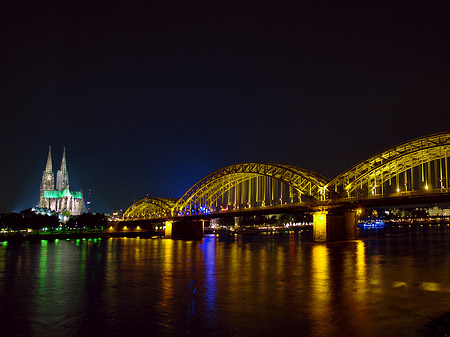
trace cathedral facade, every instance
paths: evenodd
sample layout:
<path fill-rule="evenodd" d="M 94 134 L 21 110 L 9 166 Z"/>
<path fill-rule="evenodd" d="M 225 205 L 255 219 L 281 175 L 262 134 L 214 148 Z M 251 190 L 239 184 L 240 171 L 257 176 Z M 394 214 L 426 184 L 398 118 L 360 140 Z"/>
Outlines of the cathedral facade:
<path fill-rule="evenodd" d="M 64 150 L 60 170 L 57 171 L 56 178 L 56 189 L 55 186 L 55 179 L 52 167 L 51 148 L 50 146 L 48 154 L 45 170 L 44 170 L 40 187 L 40 197 L 38 207 L 42 208 L 46 208 L 59 213 L 65 212 L 69 211 L 71 215 L 78 215 L 85 212 L 85 205 L 82 192 L 80 191 L 69 191 L 69 180 L 66 163 L 65 147 Z"/>

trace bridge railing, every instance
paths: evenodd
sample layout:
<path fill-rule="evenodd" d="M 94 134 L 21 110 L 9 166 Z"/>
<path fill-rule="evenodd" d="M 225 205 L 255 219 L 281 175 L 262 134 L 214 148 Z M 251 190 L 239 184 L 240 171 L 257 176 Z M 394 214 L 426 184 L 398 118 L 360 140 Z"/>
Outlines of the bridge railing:
<path fill-rule="evenodd" d="M 440 188 L 436 189 L 420 190 L 408 191 L 404 191 L 387 194 L 377 194 L 361 197 L 349 197 L 341 198 L 333 200 L 335 202 L 344 202 L 359 201 L 372 200 L 392 198 L 412 197 L 416 196 L 437 195 L 450 194 L 450 188 Z"/>

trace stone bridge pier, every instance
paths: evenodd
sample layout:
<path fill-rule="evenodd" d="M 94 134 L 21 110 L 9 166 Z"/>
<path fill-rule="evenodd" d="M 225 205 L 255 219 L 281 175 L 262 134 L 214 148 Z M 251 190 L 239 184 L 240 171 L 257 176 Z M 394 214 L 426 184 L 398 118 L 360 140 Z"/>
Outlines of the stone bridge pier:
<path fill-rule="evenodd" d="M 170 221 L 165 221 L 165 238 L 180 239 L 194 239 L 192 240 L 202 239 L 204 235 L 205 222 L 209 222 L 209 220 L 200 220 L 180 219 L 182 220 Z"/>
<path fill-rule="evenodd" d="M 317 243 L 321 243 L 335 241 L 353 240 L 357 238 L 357 212 L 352 210 L 338 211 L 330 211 L 325 208 L 323 208 L 313 213 L 313 241 Z"/>

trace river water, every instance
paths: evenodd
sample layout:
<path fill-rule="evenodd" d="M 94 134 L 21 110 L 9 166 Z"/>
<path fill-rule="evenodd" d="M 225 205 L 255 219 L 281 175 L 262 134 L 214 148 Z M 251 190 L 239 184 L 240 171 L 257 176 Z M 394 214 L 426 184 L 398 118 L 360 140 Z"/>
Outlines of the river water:
<path fill-rule="evenodd" d="M 209 235 L 200 241 L 130 238 L 42 241 L 38 243 L 0 243 L 0 329 L 2 336 L 381 336 L 422 336 L 427 334 L 425 328 L 432 319 L 450 311 L 450 226 L 425 226 L 374 232 L 360 232 L 360 240 L 323 244 L 312 244 L 311 232 L 244 236 L 235 235 L 221 237 Z"/>

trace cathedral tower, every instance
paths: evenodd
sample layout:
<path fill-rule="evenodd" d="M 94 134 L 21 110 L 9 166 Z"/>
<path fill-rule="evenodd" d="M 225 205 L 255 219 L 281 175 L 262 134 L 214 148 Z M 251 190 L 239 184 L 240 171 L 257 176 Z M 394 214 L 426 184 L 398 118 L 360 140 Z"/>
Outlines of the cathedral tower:
<path fill-rule="evenodd" d="M 69 191 L 69 180 L 66 162 L 65 147 L 64 149 L 61 164 L 61 168 L 57 171 L 56 184 L 56 190 L 55 187 L 55 181 L 52 169 L 51 147 L 50 146 L 47 160 L 46 167 L 43 173 L 40 189 L 40 197 L 38 207 L 49 209 L 55 212 L 66 215 L 68 213 L 71 215 L 78 215 L 85 212 L 85 206 L 82 191 Z"/>
<path fill-rule="evenodd" d="M 61 191 L 65 191 L 63 190 L 69 189 L 69 180 L 67 168 L 66 163 L 66 161 L 65 146 L 63 150 L 63 155 L 61 163 L 61 167 L 59 171 L 58 169 L 57 175 L 56 186 L 56 190 Z"/>
<path fill-rule="evenodd" d="M 45 169 L 43 173 L 42 178 L 40 189 L 40 194 L 39 207 L 46 207 L 44 197 L 44 191 L 47 191 L 54 190 L 55 185 L 54 180 L 54 174 L 52 170 L 51 145 L 49 148 L 48 156 Z"/>

